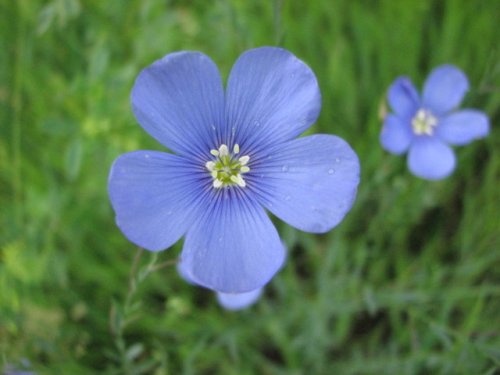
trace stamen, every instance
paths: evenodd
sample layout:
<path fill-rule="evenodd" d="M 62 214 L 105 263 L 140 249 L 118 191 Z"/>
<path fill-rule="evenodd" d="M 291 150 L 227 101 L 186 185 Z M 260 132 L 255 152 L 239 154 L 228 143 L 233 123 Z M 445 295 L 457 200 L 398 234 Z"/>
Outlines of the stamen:
<path fill-rule="evenodd" d="M 239 186 L 241 187 L 245 187 L 246 186 L 246 182 L 245 182 L 240 174 L 236 175 L 235 177 L 235 175 L 231 176 L 231 178 L 230 179 Z"/>
<path fill-rule="evenodd" d="M 215 162 L 211 161 L 209 161 L 205 164 L 206 168 L 210 171 L 213 171 L 216 165 Z"/>
<path fill-rule="evenodd" d="M 237 181 L 238 186 L 243 187 L 247 186 L 246 185 L 246 182 L 244 180 L 241 175 L 238 175 L 238 183 Z"/>
<path fill-rule="evenodd" d="M 245 165 L 249 162 L 250 158 L 247 154 L 246 156 L 243 156 L 238 159 L 238 161 L 239 161 L 241 165 Z"/>
<path fill-rule="evenodd" d="M 438 122 L 437 118 L 429 111 L 424 109 L 420 109 L 411 121 L 413 132 L 418 135 L 432 135 L 436 126 L 437 126 Z"/>
<path fill-rule="evenodd" d="M 219 147 L 219 156 L 223 157 L 229 155 L 229 151 L 227 145 L 223 144 Z"/>
<path fill-rule="evenodd" d="M 232 151 L 234 151 L 231 154 L 228 147 L 226 144 L 221 144 L 218 149 L 211 149 L 210 154 L 216 158 L 205 163 L 205 167 L 213 179 L 212 184 L 215 189 L 234 186 L 245 187 L 246 183 L 242 175 L 250 171 L 250 167 L 247 165 L 250 160 L 250 155 L 245 155 L 238 158 L 235 156 L 240 153 L 240 148 L 238 144 L 234 144 Z"/>

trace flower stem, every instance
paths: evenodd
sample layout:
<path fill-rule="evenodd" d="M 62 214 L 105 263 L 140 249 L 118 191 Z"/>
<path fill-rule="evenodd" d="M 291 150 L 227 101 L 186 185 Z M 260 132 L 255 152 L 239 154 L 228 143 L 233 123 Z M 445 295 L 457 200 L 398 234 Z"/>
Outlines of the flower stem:
<path fill-rule="evenodd" d="M 114 342 L 117 353 L 113 357 L 119 364 L 119 373 L 124 374 L 137 374 L 134 363 L 139 355 L 137 349 L 142 346 L 139 342 L 128 346 L 125 336 L 125 331 L 130 324 L 138 318 L 140 307 L 140 301 L 136 301 L 135 298 L 140 284 L 151 274 L 159 270 L 177 263 L 177 259 L 170 260 L 157 264 L 158 257 L 158 253 L 153 253 L 149 262 L 143 268 L 139 267 L 144 249 L 138 248 L 131 265 L 129 276 L 128 289 L 124 301 L 122 305 L 116 302 L 111 306 L 110 319 L 111 332 L 114 338 Z"/>

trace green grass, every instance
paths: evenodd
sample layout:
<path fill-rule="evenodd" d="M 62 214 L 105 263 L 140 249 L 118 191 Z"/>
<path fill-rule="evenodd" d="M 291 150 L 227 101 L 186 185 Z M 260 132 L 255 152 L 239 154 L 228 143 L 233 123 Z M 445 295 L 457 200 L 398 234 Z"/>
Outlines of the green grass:
<path fill-rule="evenodd" d="M 500 97 L 499 4 L 497 0 L 397 1 L 281 1 L 139 1 L 123 2 L 88 0 L 16 1 L 0 1 L 0 236 L 0 368 L 27 359 L 37 374 L 141 373 L 158 374 L 498 374 L 500 370 L 500 144 L 499 139 Z M 341 225 L 325 236 L 305 234 L 278 223 L 279 231 L 290 249 L 286 266 L 267 288 L 263 300 L 247 311 L 232 313 L 221 310 L 211 292 L 188 285 L 178 277 L 174 267 L 164 267 L 142 279 L 127 309 L 137 318 L 124 326 L 122 338 L 117 337 L 116 324 L 122 322 L 131 264 L 137 250 L 117 230 L 106 192 L 107 177 L 112 160 L 123 152 L 138 149 L 162 149 L 137 124 L 130 110 L 129 95 L 133 81 L 142 68 L 164 55 L 175 50 L 200 50 L 214 58 L 226 78 L 236 57 L 246 49 L 263 45 L 282 45 L 307 62 L 318 76 L 323 98 L 322 114 L 312 131 L 337 134 L 347 140 L 358 153 L 362 166 L 362 180 L 355 206 Z M 404 158 L 384 153 L 378 142 L 381 123 L 379 115 L 389 83 L 400 74 L 409 75 L 420 86 L 430 70 L 439 63 L 455 63 L 469 75 L 471 86 L 465 105 L 487 111 L 493 128 L 489 137 L 457 150 L 458 166 L 452 177 L 436 183 L 419 180 L 407 171 Z M 181 243 L 158 256 L 157 264 L 174 259 L 180 253 Z M 140 271 L 154 258 L 146 252 L 140 260 Z"/>

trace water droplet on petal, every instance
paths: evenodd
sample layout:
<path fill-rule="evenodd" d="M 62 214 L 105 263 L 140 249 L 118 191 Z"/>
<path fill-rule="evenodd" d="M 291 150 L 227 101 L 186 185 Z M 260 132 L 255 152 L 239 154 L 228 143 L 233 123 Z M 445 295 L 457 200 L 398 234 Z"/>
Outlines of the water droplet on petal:
<path fill-rule="evenodd" d="M 259 127 L 260 126 L 260 122 L 257 120 L 256 119 L 253 123 L 253 124 L 255 127 Z"/>
<path fill-rule="evenodd" d="M 282 172 L 287 172 L 289 168 L 287 167 L 289 166 L 285 165 L 281 168 Z"/>
<path fill-rule="evenodd" d="M 335 170 L 333 169 L 329 169 L 328 172 L 328 174 L 333 175 L 335 172 Z"/>
<path fill-rule="evenodd" d="M 145 158 L 149 158 L 151 156 L 149 154 L 145 154 L 144 156 Z"/>
<path fill-rule="evenodd" d="M 338 157 L 336 157 L 335 160 L 336 163 L 340 163 L 341 159 Z"/>
<path fill-rule="evenodd" d="M 216 131 L 216 127 L 213 125 L 211 125 L 212 130 L 215 131 Z"/>

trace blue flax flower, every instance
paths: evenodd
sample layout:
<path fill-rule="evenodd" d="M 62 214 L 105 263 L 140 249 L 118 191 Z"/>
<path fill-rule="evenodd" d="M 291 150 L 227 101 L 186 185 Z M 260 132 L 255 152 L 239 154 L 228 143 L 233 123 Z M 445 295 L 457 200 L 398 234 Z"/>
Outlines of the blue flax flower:
<path fill-rule="evenodd" d="M 132 109 L 140 125 L 159 142 L 174 152 L 136 151 L 122 155 L 115 161 L 110 172 L 108 190 L 118 226 L 130 241 L 151 251 L 165 250 L 185 235 L 181 261 L 189 276 L 196 284 L 224 293 L 242 293 L 257 289 L 269 281 L 282 264 L 286 252 L 276 229 L 266 213 L 266 209 L 291 225 L 305 231 L 319 233 L 328 231 L 340 222 L 353 204 L 359 179 L 359 164 L 357 156 L 345 141 L 333 135 L 315 135 L 294 139 L 315 122 L 320 112 L 320 93 L 316 79 L 310 68 L 288 51 L 278 48 L 264 47 L 247 51 L 239 57 L 230 74 L 225 91 L 218 69 L 210 58 L 200 52 L 179 52 L 169 54 L 143 70 L 135 81 L 131 96 Z"/>
<path fill-rule="evenodd" d="M 242 293 L 230 293 L 216 292 L 216 297 L 218 302 L 223 308 L 227 310 L 234 311 L 245 309 L 256 303 L 260 298 L 262 294 L 264 288 L 260 286 L 260 288 L 250 291 Z M 196 285 L 196 281 L 192 280 L 188 270 L 186 270 L 183 263 L 179 263 L 177 267 L 178 272 L 183 279 L 190 284 Z M 283 257 L 283 262 L 285 259 Z"/>
<path fill-rule="evenodd" d="M 456 110 L 463 98 L 469 87 L 468 79 L 462 71 L 451 65 L 443 65 L 434 69 L 425 82 L 421 98 L 411 81 L 408 77 L 400 77 L 390 86 L 388 94 L 388 100 L 393 112 L 386 116 L 380 138 L 382 146 L 388 151 L 395 154 L 402 154 L 408 150 L 408 167 L 413 174 L 419 177 L 431 180 L 438 180 L 446 177 L 453 172 L 456 162 L 454 153 L 449 145 L 465 145 L 476 139 L 484 137 L 489 133 L 489 122 L 487 116 L 482 112 L 471 109 Z"/>
<path fill-rule="evenodd" d="M 244 293 L 225 293 L 217 292 L 217 299 L 220 305 L 227 310 L 235 311 L 244 309 L 249 307 L 258 301 L 264 288 L 260 288 L 255 290 Z"/>

